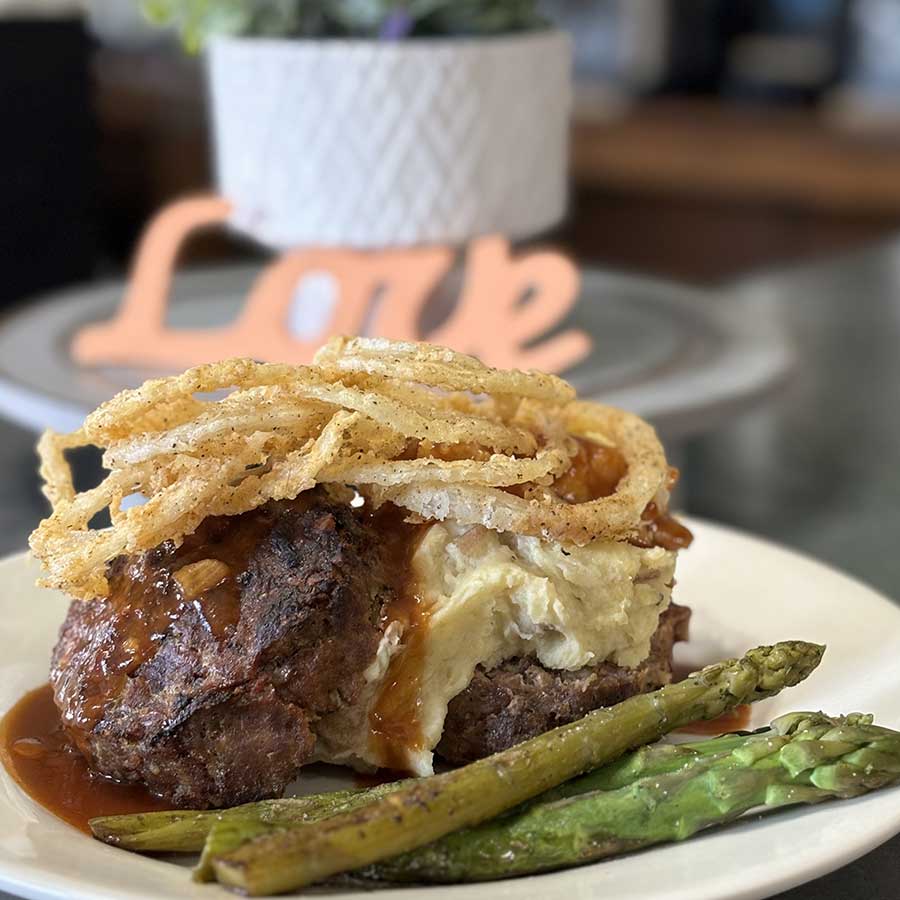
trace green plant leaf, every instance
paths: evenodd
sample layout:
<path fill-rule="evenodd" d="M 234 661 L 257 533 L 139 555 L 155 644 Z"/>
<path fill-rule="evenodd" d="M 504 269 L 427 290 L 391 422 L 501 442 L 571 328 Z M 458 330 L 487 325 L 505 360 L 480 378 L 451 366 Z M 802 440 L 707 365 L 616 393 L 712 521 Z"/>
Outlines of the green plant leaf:
<path fill-rule="evenodd" d="M 151 23 L 175 28 L 188 52 L 197 52 L 213 35 L 282 36 L 328 37 L 340 36 L 377 37 L 388 18 L 399 10 L 405 12 L 411 23 L 410 36 L 435 35 L 489 35 L 537 27 L 545 23 L 537 11 L 537 0 L 140 0 L 143 13 Z"/>

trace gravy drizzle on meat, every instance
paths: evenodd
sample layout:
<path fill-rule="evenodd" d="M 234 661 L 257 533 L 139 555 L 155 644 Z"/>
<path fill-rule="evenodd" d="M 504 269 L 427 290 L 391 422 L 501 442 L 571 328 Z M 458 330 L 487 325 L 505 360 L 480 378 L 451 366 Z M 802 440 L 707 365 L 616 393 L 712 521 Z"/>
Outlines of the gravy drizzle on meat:
<path fill-rule="evenodd" d="M 210 520 L 177 551 L 167 545 L 113 565 L 140 574 L 134 583 L 142 605 L 127 591 L 104 600 L 73 602 L 55 651 L 50 677 L 67 732 L 95 770 L 122 781 L 141 781 L 172 802 L 204 807 L 230 805 L 279 794 L 314 753 L 314 721 L 357 697 L 381 636 L 380 618 L 394 578 L 381 554 L 382 537 L 376 524 L 317 491 L 228 519 Z M 229 576 L 195 600 L 187 600 L 174 575 L 187 565 L 211 557 L 229 566 Z M 121 650 L 131 637 L 135 648 Z"/>
<path fill-rule="evenodd" d="M 418 705 L 418 696 L 428 633 L 430 612 L 428 605 L 419 592 L 411 571 L 411 560 L 425 526 L 405 523 L 403 512 L 389 504 L 372 515 L 384 543 L 382 554 L 387 570 L 391 573 L 393 591 L 382 612 L 381 623 L 383 630 L 392 622 L 400 622 L 403 628 L 401 647 L 389 663 L 386 675 L 369 714 L 370 741 L 375 748 L 382 767 L 399 771 L 406 770 L 405 748 L 421 748 L 423 741 Z"/>
<path fill-rule="evenodd" d="M 274 525 L 272 512 L 262 511 L 234 518 L 209 518 L 176 549 L 168 541 L 148 553 L 116 560 L 111 566 L 109 597 L 86 604 L 85 627 L 95 632 L 97 644 L 92 648 L 96 664 L 78 673 L 79 685 L 75 690 L 66 690 L 67 702 L 63 710 L 64 721 L 75 729 L 90 730 L 101 720 L 108 705 L 120 695 L 129 678 L 156 653 L 173 623 L 180 619 L 189 604 L 212 637 L 220 643 L 233 633 L 240 616 L 240 577 L 246 570 L 251 554 Z M 198 593 L 186 594 L 180 572 L 210 559 L 222 563 L 226 574 Z"/>

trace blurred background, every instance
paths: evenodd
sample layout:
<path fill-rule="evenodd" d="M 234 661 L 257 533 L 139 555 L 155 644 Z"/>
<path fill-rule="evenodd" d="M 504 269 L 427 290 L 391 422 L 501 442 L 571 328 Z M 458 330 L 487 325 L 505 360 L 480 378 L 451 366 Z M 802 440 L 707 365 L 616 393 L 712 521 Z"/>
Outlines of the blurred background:
<path fill-rule="evenodd" d="M 900 225 L 900 4 L 885 0 L 543 0 L 540 10 L 574 39 L 575 95 L 571 129 L 569 210 L 562 222 L 540 238 L 567 249 L 586 271 L 625 271 L 653 277 L 662 303 L 667 282 L 703 286 L 707 302 L 736 313 L 735 323 L 757 341 L 792 347 L 791 375 L 778 371 L 742 389 L 753 401 L 690 409 L 692 396 L 678 397 L 689 425 L 666 421 L 663 433 L 685 474 L 681 502 L 688 510 L 747 527 L 827 557 L 892 591 L 900 585 L 897 555 L 860 526 L 859 512 L 894 515 L 900 487 L 892 474 L 897 427 L 892 414 L 897 395 L 898 273 L 900 261 L 893 248 Z M 6 124 L 0 150 L 0 301 L 9 321 L 51 290 L 123 278 L 141 230 L 153 213 L 173 199 L 213 184 L 211 140 L 203 55 L 186 54 L 172 31 L 149 26 L 136 3 L 117 0 L 0 2 L 0 116 Z M 44 508 L 33 473 L 32 430 L 11 423 L 26 420 L 34 426 L 44 413 L 31 399 L 0 393 L 5 414 L 2 448 L 8 474 L 0 514 L 0 545 L 17 550 Z M 263 261 L 269 253 L 249 240 L 223 231 L 191 239 L 184 265 Z M 670 326 L 664 314 L 630 329 L 661 342 Z M 649 352 L 647 368 L 661 365 Z"/>
<path fill-rule="evenodd" d="M 642 362 L 642 373 L 629 388 L 634 407 L 654 418 L 684 476 L 678 502 L 690 512 L 737 525 L 821 557 L 896 596 L 900 594 L 900 557 L 895 548 L 900 506 L 898 399 L 900 380 L 900 2 L 882 0 L 543 0 L 540 11 L 574 38 L 575 66 L 567 215 L 538 238 L 568 250 L 586 274 L 584 306 L 608 310 L 594 337 L 616 333 L 612 354 Z M 186 55 L 173 33 L 146 24 L 136 3 L 120 0 L 0 2 L 0 337 L 48 328 L 39 299 L 63 288 L 76 318 L 97 283 L 119 293 L 141 229 L 162 205 L 215 183 L 203 55 Z M 51 398 L 8 388 L 17 379 L 39 381 L 44 363 L 36 357 L 19 360 L 0 382 L 0 455 L 6 476 L 0 484 L 0 550 L 18 550 L 45 509 L 34 472 L 35 426 L 57 420 Z M 897 840 L 874 855 L 792 897 L 894 898 Z M 221 231 L 193 238 L 182 261 L 185 266 L 261 265 L 271 254 L 249 239 Z M 666 409 L 647 400 L 650 383 L 670 387 Z M 97 460 L 81 459 L 81 478 L 96 477 Z M 55 332 L 46 340 L 63 353 Z"/>
<path fill-rule="evenodd" d="M 792 374 L 738 411 L 673 430 L 672 450 L 687 474 L 681 502 L 693 511 L 730 521 L 824 555 L 891 589 L 900 583 L 895 555 L 862 534 L 851 514 L 873 504 L 893 510 L 900 488 L 894 478 L 866 488 L 872 465 L 882 467 L 897 430 L 891 414 L 896 396 L 897 258 L 892 248 L 900 225 L 900 4 L 886 0 L 544 0 L 541 11 L 574 37 L 575 97 L 571 130 L 570 203 L 565 220 L 540 238 L 568 250 L 585 270 L 620 270 L 701 287 L 723 307 L 740 307 L 743 328 L 765 318 L 771 339 L 787 339 L 796 352 Z M 148 25 L 135 2 L 104 0 L 18 3 L 0 0 L 0 115 L 7 124 L 0 147 L 0 302 L 9 314 L 53 289 L 124 277 L 137 238 L 150 216 L 167 202 L 214 183 L 203 56 L 186 54 L 173 32 Z M 0 504 L 3 548 L 18 549 L 43 507 L 32 471 L 32 432 L 8 423 L 3 430 L 7 471 L 17 472 L 10 503 Z M 192 239 L 184 265 L 262 261 L 269 252 L 233 234 L 217 232 Z"/>
<path fill-rule="evenodd" d="M 900 223 L 900 6 L 885 0 L 543 0 L 545 13 L 575 36 L 576 96 L 572 152 L 572 203 L 569 218 L 553 237 L 584 261 L 703 283 L 718 282 L 773 263 L 820 258 L 862 246 L 892 233 Z M 148 216 L 173 197 L 211 184 L 210 145 L 201 58 L 185 55 L 172 34 L 148 26 L 130 0 L 90 0 L 86 19 L 76 16 L 74 4 L 35 2 L 10 5 L 0 30 L 3 51 L 0 96 L 6 121 L 17 123 L 2 144 L 4 179 L 2 202 L 3 301 L 11 301 L 40 289 L 122 269 Z M 194 259 L 223 258 L 248 250 L 218 241 L 199 242 L 190 250 Z M 26 6 L 47 15 L 22 17 Z"/>

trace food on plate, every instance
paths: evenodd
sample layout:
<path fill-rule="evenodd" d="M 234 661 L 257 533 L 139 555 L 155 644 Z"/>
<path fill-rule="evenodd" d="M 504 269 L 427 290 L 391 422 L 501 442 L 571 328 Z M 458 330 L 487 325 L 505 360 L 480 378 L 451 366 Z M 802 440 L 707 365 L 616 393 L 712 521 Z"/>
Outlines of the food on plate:
<path fill-rule="evenodd" d="M 696 719 L 717 717 L 735 706 L 769 697 L 805 679 L 819 665 L 824 647 L 795 640 L 752 650 L 743 657 L 709 666 L 682 681 L 646 694 L 636 695 L 608 709 L 594 711 L 587 716 L 457 770 L 409 781 L 368 803 L 312 823 L 278 830 L 258 837 L 208 861 L 220 883 L 257 895 L 288 891 L 422 847 L 460 829 L 484 822 L 577 776 L 612 761 L 633 748 L 652 741 Z M 111 834 L 106 820 L 97 825 L 97 833 Z"/>
<path fill-rule="evenodd" d="M 306 762 L 318 760 L 428 775 L 436 753 L 455 763 L 475 760 L 671 680 L 673 642 L 686 638 L 689 611 L 671 603 L 676 554 L 692 537 L 667 511 L 675 476 L 650 425 L 623 411 L 577 400 L 569 384 L 545 373 L 500 372 L 443 347 L 363 338 L 340 338 L 322 347 L 312 366 L 261 364 L 244 359 L 210 364 L 124 392 L 92 413 L 72 435 L 45 434 L 40 443 L 41 470 L 53 509 L 30 538 L 48 584 L 74 598 L 53 657 L 51 680 L 67 733 L 97 773 L 141 784 L 176 803 L 208 808 L 278 796 Z M 88 443 L 103 448 L 107 477 L 95 488 L 77 492 L 64 453 Z M 106 513 L 112 524 L 91 528 Z"/>
<path fill-rule="evenodd" d="M 109 571 L 111 595 L 131 604 L 123 609 L 101 601 L 73 601 L 53 653 L 51 679 L 68 734 L 96 770 L 119 780 L 141 779 L 154 792 L 182 803 L 222 806 L 278 794 L 316 750 L 311 722 L 361 694 L 364 673 L 381 639 L 377 621 L 390 580 L 375 549 L 378 536 L 371 525 L 313 491 L 307 503 L 275 501 L 235 519 L 209 518 L 176 549 L 171 545 L 113 562 Z M 241 571 L 240 609 L 235 608 L 229 576 L 213 572 L 214 586 L 204 594 L 205 613 L 191 604 L 184 573 L 196 570 L 206 560 Z M 146 640 L 147 628 L 161 635 L 158 650 L 132 670 L 130 639 Z M 156 599 L 156 591 L 163 600 L 187 601 L 183 610 Z M 97 696 L 114 698 L 105 709 L 97 707 Z"/>
<path fill-rule="evenodd" d="M 759 648 L 671 684 L 673 645 L 688 636 L 690 610 L 672 602 L 676 556 L 692 536 L 667 510 L 676 477 L 651 427 L 628 413 L 576 399 L 571 386 L 549 374 L 493 371 L 472 358 L 435 346 L 358 338 L 333 340 L 305 367 L 236 360 L 210 364 L 124 392 L 91 414 L 73 435 L 44 434 L 39 446 L 46 494 L 54 508 L 30 538 L 48 584 L 73 598 L 51 660 L 51 686 L 66 734 L 94 772 L 194 809 L 94 817 L 91 831 L 105 842 L 136 851 L 202 852 L 195 876 L 256 895 L 294 890 L 344 872 L 379 880 L 467 881 L 540 871 L 684 836 L 752 808 L 851 795 L 897 780 L 898 736 L 858 715 L 835 721 L 816 713 L 777 720 L 767 732 L 626 753 L 700 719 L 709 720 L 799 683 L 817 667 L 825 648 L 796 640 Z M 277 799 L 305 764 L 316 761 L 401 770 L 420 778 L 294 799 Z M 64 454 L 88 443 L 102 448 L 107 475 L 99 486 L 78 492 Z M 435 755 L 462 767 L 433 775 Z"/>
<path fill-rule="evenodd" d="M 124 849 L 141 852 L 191 853 L 203 850 L 215 824 L 232 824 L 240 827 L 281 828 L 314 821 L 370 803 L 373 799 L 393 791 L 407 779 L 394 782 L 387 782 L 370 787 L 357 787 L 324 793 L 257 801 L 225 809 L 213 810 L 176 809 L 141 813 L 101 816 L 92 819 L 90 825 L 94 836 L 107 843 Z"/>
<path fill-rule="evenodd" d="M 750 734 L 733 734 L 685 745 L 661 744 L 645 747 L 611 764 L 544 794 L 523 810 L 450 835 L 430 845 L 373 866 L 359 874 L 380 880 L 427 882 L 481 881 L 530 874 L 582 864 L 664 842 L 683 840 L 704 829 L 731 821 L 754 808 L 766 809 L 850 798 L 900 782 L 900 732 L 873 725 L 871 716 L 828 717 L 820 713 L 797 713 L 778 717 L 769 727 Z M 209 841 L 215 842 L 219 826 L 214 826 Z"/>
<path fill-rule="evenodd" d="M 649 655 L 635 666 L 625 667 L 609 662 L 603 662 L 573 670 L 547 668 L 535 659 L 522 656 L 507 660 L 490 669 L 479 666 L 468 686 L 450 701 L 441 739 L 436 751 L 442 758 L 455 763 L 467 762 L 501 750 L 533 735 L 584 716 L 593 709 L 611 705 L 637 693 L 643 693 L 671 680 L 673 643 L 686 639 L 690 613 L 686 607 L 673 603 L 660 615 L 658 627 L 652 636 Z"/>

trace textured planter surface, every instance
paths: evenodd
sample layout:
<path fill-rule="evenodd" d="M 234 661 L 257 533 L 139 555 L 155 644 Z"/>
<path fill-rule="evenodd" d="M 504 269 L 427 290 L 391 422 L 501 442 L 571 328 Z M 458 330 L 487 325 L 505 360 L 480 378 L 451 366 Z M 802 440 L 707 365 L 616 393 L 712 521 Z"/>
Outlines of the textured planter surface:
<path fill-rule="evenodd" d="M 565 211 L 569 113 L 571 102 L 571 49 L 566 35 L 550 30 L 498 38 L 423 40 L 399 42 L 218 39 L 210 45 L 209 66 L 219 191 L 234 203 L 233 226 L 274 248 L 322 243 L 366 247 L 466 241 L 474 235 L 495 232 L 521 237 L 537 233 L 558 221 Z"/>

